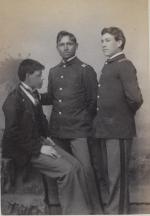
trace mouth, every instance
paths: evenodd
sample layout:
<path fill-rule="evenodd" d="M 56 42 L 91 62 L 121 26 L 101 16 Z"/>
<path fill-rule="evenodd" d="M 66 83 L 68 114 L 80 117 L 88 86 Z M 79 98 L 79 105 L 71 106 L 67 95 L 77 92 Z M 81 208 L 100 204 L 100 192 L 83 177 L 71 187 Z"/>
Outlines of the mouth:
<path fill-rule="evenodd" d="M 103 51 L 108 51 L 108 49 L 103 49 Z"/>
<path fill-rule="evenodd" d="M 65 55 L 70 55 L 70 52 L 64 52 Z"/>

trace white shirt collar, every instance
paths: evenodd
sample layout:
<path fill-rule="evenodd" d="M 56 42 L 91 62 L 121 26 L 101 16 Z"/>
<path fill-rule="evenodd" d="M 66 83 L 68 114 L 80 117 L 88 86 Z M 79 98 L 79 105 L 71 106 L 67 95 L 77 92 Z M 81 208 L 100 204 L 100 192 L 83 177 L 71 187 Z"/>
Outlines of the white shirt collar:
<path fill-rule="evenodd" d="M 121 52 L 123 51 L 119 52 L 108 58 L 109 59 L 113 59 L 113 58 L 125 53 Z"/>
<path fill-rule="evenodd" d="M 37 104 L 37 102 L 36 99 L 31 95 L 32 94 L 25 89 L 30 89 L 28 90 L 33 91 L 33 89 L 23 82 L 22 81 L 20 87 L 22 90 L 30 100 L 36 107 Z"/>
<path fill-rule="evenodd" d="M 25 89 L 29 89 L 32 93 L 33 89 L 25 83 L 23 82 L 20 83 L 24 86 L 22 87 L 25 87 Z"/>
<path fill-rule="evenodd" d="M 64 58 L 62 61 L 63 63 L 68 62 L 69 62 L 75 58 L 77 56 L 74 56 L 70 58 L 65 61 L 64 62 Z"/>

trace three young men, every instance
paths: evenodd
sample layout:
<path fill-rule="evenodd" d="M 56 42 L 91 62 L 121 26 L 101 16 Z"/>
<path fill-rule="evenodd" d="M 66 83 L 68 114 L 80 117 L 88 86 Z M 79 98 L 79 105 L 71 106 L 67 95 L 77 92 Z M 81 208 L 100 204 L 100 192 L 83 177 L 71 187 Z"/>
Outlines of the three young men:
<path fill-rule="evenodd" d="M 119 28 L 113 27 L 102 29 L 102 43 L 103 51 L 107 59 L 102 71 L 97 90 L 97 83 L 96 74 L 92 67 L 79 60 L 76 56 L 76 52 L 78 45 L 75 36 L 71 33 L 64 31 L 59 32 L 57 36 L 57 48 L 62 60 L 58 65 L 51 69 L 49 73 L 48 92 L 35 99 L 33 95 L 41 82 L 41 70 L 45 68 L 40 64 L 32 60 L 26 60 L 21 64 L 18 72 L 21 82 L 18 88 L 9 95 L 4 104 L 3 108 L 6 121 L 5 131 L 3 139 L 3 152 L 5 156 L 13 157 L 18 165 L 25 164 L 29 161 L 48 177 L 57 178 L 63 211 L 66 214 L 91 214 L 89 213 L 98 214 L 102 213 L 93 172 L 91 165 L 87 142 L 87 138 L 92 135 L 92 123 L 93 125 L 93 133 L 97 141 L 93 146 L 93 158 L 99 181 L 104 205 L 105 202 L 105 213 L 110 214 L 127 213 L 129 193 L 128 192 L 128 169 L 132 140 L 135 135 L 135 124 L 134 117 L 137 110 L 142 105 L 142 96 L 138 84 L 136 74 L 136 70 L 132 63 L 126 58 L 122 51 L 125 44 L 125 36 Z M 49 127 L 49 131 L 47 131 L 47 123 L 42 110 L 41 104 L 46 105 L 53 104 Z M 57 145 L 52 146 L 48 139 L 49 134 Z M 96 99 L 97 101 L 97 114 L 95 118 L 96 110 Z M 96 168 L 100 166 L 100 170 Z"/>

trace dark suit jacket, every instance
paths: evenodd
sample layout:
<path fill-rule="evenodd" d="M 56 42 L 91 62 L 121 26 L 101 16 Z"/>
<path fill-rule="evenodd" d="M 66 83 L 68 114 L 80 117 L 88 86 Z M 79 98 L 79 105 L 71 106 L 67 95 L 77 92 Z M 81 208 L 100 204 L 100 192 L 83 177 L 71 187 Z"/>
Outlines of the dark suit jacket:
<path fill-rule="evenodd" d="M 137 110 L 142 105 L 143 101 L 140 89 L 138 83 L 136 74 L 136 70 L 132 62 L 127 59 L 124 54 L 115 57 L 107 62 L 103 67 L 98 86 L 97 111 L 97 115 L 94 124 L 95 136 L 99 138 L 132 138 L 136 133 L 134 117 Z"/>
<path fill-rule="evenodd" d="M 5 117 L 5 128 L 3 137 L 2 142 L 2 153 L 4 157 L 8 157 L 13 158 L 17 166 L 23 166 L 29 161 L 31 157 L 39 154 L 42 143 L 41 140 L 41 136 L 47 137 L 47 121 L 43 113 L 41 104 L 37 106 L 33 105 L 29 98 L 26 95 L 19 86 L 9 94 L 5 101 L 3 105 L 3 109 Z"/>
<path fill-rule="evenodd" d="M 92 67 L 84 63 L 77 58 L 74 59 L 66 63 L 61 63 L 56 66 L 50 70 L 49 74 L 48 87 L 48 93 L 42 95 L 41 99 L 43 105 L 49 104 L 53 104 L 49 127 L 51 136 L 62 138 L 77 138 L 86 137 L 90 135 L 92 126 L 92 122 L 93 118 L 96 113 L 96 107 L 97 85 L 97 78 L 96 73 Z"/>

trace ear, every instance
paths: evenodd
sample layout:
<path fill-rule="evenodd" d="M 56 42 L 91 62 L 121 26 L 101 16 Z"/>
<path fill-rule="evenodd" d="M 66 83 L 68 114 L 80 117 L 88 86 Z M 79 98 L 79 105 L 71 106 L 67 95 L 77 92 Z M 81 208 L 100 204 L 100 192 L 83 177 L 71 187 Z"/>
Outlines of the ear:
<path fill-rule="evenodd" d="M 77 42 L 76 45 L 76 49 L 78 49 L 79 44 Z"/>
<path fill-rule="evenodd" d="M 26 73 L 25 81 L 26 80 L 28 80 L 31 74 L 30 73 Z"/>
<path fill-rule="evenodd" d="M 121 48 L 123 42 L 121 41 L 123 40 L 118 40 L 117 43 L 118 48 Z"/>

